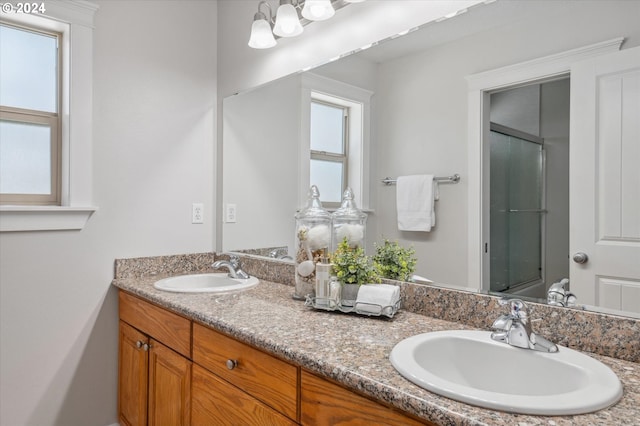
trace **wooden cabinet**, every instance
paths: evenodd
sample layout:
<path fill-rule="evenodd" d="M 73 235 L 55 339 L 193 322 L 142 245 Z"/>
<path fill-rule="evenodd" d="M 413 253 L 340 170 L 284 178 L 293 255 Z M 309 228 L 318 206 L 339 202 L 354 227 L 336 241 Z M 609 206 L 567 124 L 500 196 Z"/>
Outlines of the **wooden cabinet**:
<path fill-rule="evenodd" d="M 131 426 L 222 425 L 274 426 L 313 425 L 412 425 L 427 424 L 351 391 L 339 385 L 302 370 L 298 367 L 249 345 L 121 291 L 120 296 L 119 384 L 118 416 L 121 425 Z"/>
<path fill-rule="evenodd" d="M 221 379 L 198 365 L 194 365 L 192 383 L 192 424 L 196 425 L 261 426 L 267 425 L 276 426 L 292 426 L 298 424 L 287 417 L 236 387 Z"/>
<path fill-rule="evenodd" d="M 121 425 L 134 426 L 143 426 L 147 424 L 148 355 L 140 346 L 149 342 L 147 336 L 120 320 L 119 331 L 119 380 L 118 389 L 119 393 L 118 404 L 118 414 Z"/>
<path fill-rule="evenodd" d="M 191 321 L 185 318 L 168 311 L 127 293 L 119 292 L 119 313 L 120 319 L 153 338 L 187 358 L 191 358 Z"/>
<path fill-rule="evenodd" d="M 118 417 L 121 425 L 136 426 L 189 425 L 191 412 L 191 361 L 174 349 L 190 354 L 191 322 L 183 318 L 127 294 L 120 292 L 119 379 Z M 156 340 L 157 335 L 163 342 Z M 189 345 L 184 345 L 185 339 Z"/>
<path fill-rule="evenodd" d="M 295 421 L 298 419 L 297 401 L 298 374 L 299 368 L 268 354 L 225 335 L 195 323 L 193 329 L 193 359 L 195 363 L 205 368 L 224 380 L 262 403 L 257 405 L 250 403 L 252 407 L 265 405 Z"/>
<path fill-rule="evenodd" d="M 301 425 L 369 425 L 390 426 L 435 425 L 425 421 L 419 421 L 391 408 L 387 407 L 303 370 L 301 374 Z"/>
<path fill-rule="evenodd" d="M 148 419 L 148 426 L 165 426 L 190 425 L 191 407 L 191 374 L 192 362 L 158 342 L 151 340 L 151 346 L 149 352 Z"/>

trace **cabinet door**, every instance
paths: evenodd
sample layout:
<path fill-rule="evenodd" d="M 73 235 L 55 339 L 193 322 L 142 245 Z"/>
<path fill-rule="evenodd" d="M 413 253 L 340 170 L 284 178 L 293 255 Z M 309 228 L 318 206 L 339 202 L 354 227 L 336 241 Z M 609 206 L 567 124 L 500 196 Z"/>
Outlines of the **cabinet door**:
<path fill-rule="evenodd" d="M 364 426 L 377 425 L 393 426 L 433 425 L 427 421 L 420 422 L 403 414 L 357 394 L 335 384 L 302 370 L 301 379 L 301 425 L 360 425 Z"/>
<path fill-rule="evenodd" d="M 151 339 L 149 354 L 149 383 L 148 392 L 149 426 L 186 426 L 190 425 L 191 383 L 191 370 L 192 362 L 156 341 Z"/>
<path fill-rule="evenodd" d="M 192 407 L 192 425 L 201 425 L 234 426 L 238 425 L 251 426 L 261 426 L 265 425 L 276 426 L 292 426 L 296 423 L 239 389 L 195 364 L 193 368 Z"/>
<path fill-rule="evenodd" d="M 127 426 L 147 426 L 147 389 L 148 353 L 142 347 L 149 342 L 147 336 L 120 320 L 119 333 L 119 388 L 118 411 L 120 424 Z"/>

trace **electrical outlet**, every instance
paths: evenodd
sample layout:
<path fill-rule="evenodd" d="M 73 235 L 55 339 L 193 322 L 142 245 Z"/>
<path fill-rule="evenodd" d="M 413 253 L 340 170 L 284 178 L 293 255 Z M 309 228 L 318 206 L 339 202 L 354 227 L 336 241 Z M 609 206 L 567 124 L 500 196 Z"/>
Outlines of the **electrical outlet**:
<path fill-rule="evenodd" d="M 227 204 L 226 206 L 226 210 L 225 221 L 228 223 L 236 223 L 237 212 L 236 205 L 237 204 Z"/>
<path fill-rule="evenodd" d="M 192 206 L 192 224 L 202 224 L 203 222 L 203 203 L 193 203 Z"/>

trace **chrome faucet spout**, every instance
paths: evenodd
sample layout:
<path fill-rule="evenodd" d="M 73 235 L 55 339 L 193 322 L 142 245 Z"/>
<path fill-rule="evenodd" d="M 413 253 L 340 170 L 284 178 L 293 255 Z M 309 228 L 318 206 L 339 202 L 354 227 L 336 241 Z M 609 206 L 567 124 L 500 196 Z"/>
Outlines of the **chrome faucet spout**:
<path fill-rule="evenodd" d="M 249 275 L 244 271 L 241 268 L 240 262 L 238 257 L 231 255 L 229 261 L 225 260 L 218 260 L 212 264 L 212 268 L 216 269 L 227 268 L 229 277 L 239 279 L 248 279 Z"/>
<path fill-rule="evenodd" d="M 520 348 L 536 350 L 546 352 L 558 352 L 557 345 L 542 337 L 537 335 L 532 331 L 527 308 L 523 301 L 518 299 L 503 299 L 498 300 L 500 305 L 510 305 L 510 313 L 502 315 L 495 320 L 492 327 L 495 331 L 491 335 L 492 339 L 498 341 Z"/>

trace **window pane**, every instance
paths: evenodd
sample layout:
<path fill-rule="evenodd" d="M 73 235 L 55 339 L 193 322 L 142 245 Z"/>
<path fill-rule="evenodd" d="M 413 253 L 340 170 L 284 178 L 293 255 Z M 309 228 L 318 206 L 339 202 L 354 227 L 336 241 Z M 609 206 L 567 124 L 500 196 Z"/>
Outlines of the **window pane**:
<path fill-rule="evenodd" d="M 46 125 L 0 121 L 0 192 L 8 194 L 51 194 L 51 129 Z"/>
<path fill-rule="evenodd" d="M 57 41 L 55 37 L 31 32 L 1 25 L 0 30 L 0 104 L 6 106 L 50 112 L 57 112 Z"/>
<path fill-rule="evenodd" d="M 310 165 L 310 179 L 311 185 L 315 185 L 319 188 L 321 201 L 326 202 L 340 202 L 343 190 L 342 175 L 343 177 L 343 167 L 342 163 L 317 160 L 312 159 Z"/>
<path fill-rule="evenodd" d="M 344 136 L 344 122 L 343 118 L 344 114 L 344 110 L 339 107 L 335 107 L 323 104 L 311 102 L 311 117 L 310 124 L 311 130 L 310 134 L 311 144 L 311 150 L 343 154 L 344 146 L 343 140 Z"/>

